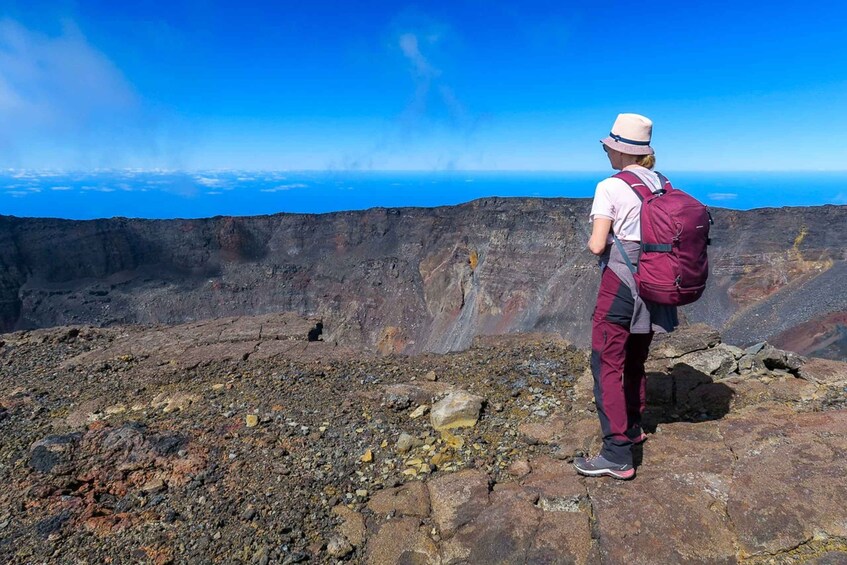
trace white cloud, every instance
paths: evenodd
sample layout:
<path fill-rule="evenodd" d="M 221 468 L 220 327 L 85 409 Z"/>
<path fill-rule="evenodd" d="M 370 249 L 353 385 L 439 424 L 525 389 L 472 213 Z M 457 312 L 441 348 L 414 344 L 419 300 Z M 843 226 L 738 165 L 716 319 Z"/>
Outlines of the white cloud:
<path fill-rule="evenodd" d="M 208 177 L 196 177 L 195 179 L 198 184 L 209 187 L 214 187 L 219 186 L 225 182 L 221 179 Z"/>
<path fill-rule="evenodd" d="M 57 168 L 61 169 L 115 167 L 131 163 L 145 163 L 162 159 L 182 159 L 182 141 L 174 137 L 178 132 L 169 129 L 160 112 L 147 107 L 130 82 L 108 56 L 97 48 L 72 21 L 64 21 L 59 33 L 49 34 L 31 29 L 12 19 L 0 17 L 0 165 L 18 168 Z"/>
<path fill-rule="evenodd" d="M 116 189 L 108 187 L 98 186 L 83 186 L 80 188 L 84 191 L 88 191 L 103 192 L 108 193 L 117 191 Z"/>
<path fill-rule="evenodd" d="M 14 136 L 25 134 L 78 134 L 84 129 L 100 126 L 119 115 L 133 112 L 137 107 L 138 101 L 130 85 L 110 60 L 92 46 L 74 24 L 66 22 L 60 35 L 53 37 L 32 31 L 11 19 L 0 20 L 0 122 L 5 126 L 0 134 L 4 145 L 14 144 Z"/>
<path fill-rule="evenodd" d="M 72 187 L 68 186 L 55 186 L 51 187 L 51 190 L 56 191 L 67 191 L 72 190 Z"/>
<path fill-rule="evenodd" d="M 738 195 L 735 193 L 710 193 L 706 196 L 711 200 L 720 201 L 733 200 L 737 198 Z"/>

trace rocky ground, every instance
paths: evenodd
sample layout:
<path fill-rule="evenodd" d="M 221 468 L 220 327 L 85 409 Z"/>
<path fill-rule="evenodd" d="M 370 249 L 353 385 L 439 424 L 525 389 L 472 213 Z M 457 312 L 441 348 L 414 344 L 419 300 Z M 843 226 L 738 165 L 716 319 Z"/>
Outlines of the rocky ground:
<path fill-rule="evenodd" d="M 596 451 L 598 426 L 592 400 L 586 353 L 548 334 L 478 339 L 470 350 L 443 355 L 375 356 L 321 342 L 319 321 L 281 314 L 216 320 L 171 327 L 63 328 L 0 335 L 0 499 L 0 561 L 14 563 L 69 562 L 146 563 L 194 562 L 317 563 L 847 563 L 847 363 L 798 357 L 762 344 L 744 351 L 724 344 L 707 327 L 693 326 L 655 344 L 650 363 L 647 432 L 635 481 L 578 478 L 569 462 L 576 453 Z"/>

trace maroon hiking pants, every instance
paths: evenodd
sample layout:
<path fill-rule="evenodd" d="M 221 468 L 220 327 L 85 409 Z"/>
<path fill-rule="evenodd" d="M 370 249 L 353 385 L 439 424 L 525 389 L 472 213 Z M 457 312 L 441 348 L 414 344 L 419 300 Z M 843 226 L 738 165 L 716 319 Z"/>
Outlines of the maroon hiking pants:
<path fill-rule="evenodd" d="M 603 448 L 601 453 L 607 460 L 620 464 L 632 464 L 632 441 L 641 431 L 641 418 L 646 402 L 646 378 L 644 366 L 653 334 L 631 334 L 629 329 L 634 307 L 634 301 L 631 291 L 610 268 L 604 268 L 593 317 L 591 367 L 594 380 L 594 396 L 603 436 Z"/>

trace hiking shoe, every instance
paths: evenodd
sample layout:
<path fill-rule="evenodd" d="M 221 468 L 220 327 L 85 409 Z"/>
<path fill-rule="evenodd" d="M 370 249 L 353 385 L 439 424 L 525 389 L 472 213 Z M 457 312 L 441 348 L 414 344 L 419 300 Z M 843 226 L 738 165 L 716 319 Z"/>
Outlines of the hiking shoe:
<path fill-rule="evenodd" d="M 602 455 L 598 455 L 592 458 L 578 457 L 574 459 L 573 465 L 580 474 L 587 476 L 600 476 L 607 475 L 617 479 L 627 480 L 635 477 L 635 470 L 631 464 L 618 464 L 607 460 Z"/>

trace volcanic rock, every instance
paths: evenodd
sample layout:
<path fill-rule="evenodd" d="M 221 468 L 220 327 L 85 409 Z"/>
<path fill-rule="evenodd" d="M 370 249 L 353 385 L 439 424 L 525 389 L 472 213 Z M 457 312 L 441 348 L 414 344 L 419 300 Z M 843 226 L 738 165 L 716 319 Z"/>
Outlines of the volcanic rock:
<path fill-rule="evenodd" d="M 475 470 L 465 470 L 456 473 L 438 476 L 427 483 L 432 511 L 432 516 L 442 538 L 450 538 L 458 528 L 474 520 L 488 504 L 489 483 L 487 475 Z"/>
<path fill-rule="evenodd" d="M 799 368 L 799 377 L 818 384 L 838 385 L 837 384 L 847 385 L 847 363 L 831 360 L 811 358 Z"/>
<path fill-rule="evenodd" d="M 409 563 L 440 563 L 439 548 L 426 532 L 426 528 L 421 526 L 420 519 L 405 517 L 385 522 L 368 542 L 367 547 L 367 562 L 374 565 Z"/>
<path fill-rule="evenodd" d="M 847 394 L 844 364 L 811 358 L 794 373 L 757 362 L 755 369 L 709 374 L 668 356 L 648 376 L 647 405 L 643 425 L 650 439 L 636 450 L 636 479 L 628 482 L 579 477 L 568 462 L 576 453 L 595 454 L 599 448 L 600 423 L 582 379 L 591 380 L 587 354 L 548 334 L 487 337 L 466 351 L 440 355 L 378 357 L 323 341 L 291 340 L 301 345 L 264 358 L 221 355 L 230 339 L 216 322 L 194 322 L 192 326 L 108 328 L 62 340 L 68 328 L 3 335 L 0 370 L 8 386 L 0 391 L 0 482 L 0 561 L 5 563 L 110 561 L 115 562 L 320 562 L 342 559 L 350 563 L 468 562 L 549 563 L 842 562 L 847 554 L 843 478 L 847 456 Z M 429 400 L 457 391 L 471 391 L 504 409 L 488 412 L 473 426 L 435 433 L 429 423 L 385 406 L 385 392 L 395 385 L 419 388 Z M 190 342 L 191 330 L 199 333 L 210 357 L 191 369 L 171 362 L 175 350 L 165 345 Z M 262 325 L 273 327 L 273 315 L 231 321 L 225 326 L 264 344 Z M 749 354 L 707 339 L 701 353 L 754 359 L 767 345 Z M 419 378 L 429 370 L 449 376 L 449 386 Z M 409 452 L 401 454 L 390 444 L 404 433 L 410 438 Z M 179 410 L 162 411 L 178 395 L 194 398 Z M 257 414 L 261 425 L 245 428 L 247 414 Z M 373 460 L 364 464 L 359 458 L 370 449 Z M 104 410 L 122 404 L 126 411 Z"/>
<path fill-rule="evenodd" d="M 426 517 L 429 513 L 430 508 L 428 491 L 424 483 L 415 481 L 402 486 L 384 490 L 374 495 L 368 503 L 368 508 L 378 514 L 384 514 L 395 513 L 402 516 Z"/>
<path fill-rule="evenodd" d="M 587 347 L 598 275 L 595 258 L 585 251 L 588 199 L 490 198 L 450 207 L 378 209 L 315 215 L 295 214 L 160 221 L 121 218 L 81 221 L 0 216 L 0 330 L 7 331 L 67 325 L 174 324 L 217 317 L 249 316 L 284 310 L 319 318 L 302 333 L 304 339 L 397 353 L 442 352 L 466 349 L 481 333 L 560 332 L 573 343 Z M 728 341 L 745 345 L 779 336 L 781 343 L 797 343 L 806 351 L 844 352 L 843 312 L 847 311 L 847 296 L 837 290 L 847 274 L 842 242 L 847 240 L 847 207 L 843 206 L 744 210 L 713 209 L 710 283 L 701 301 L 683 308 L 685 319 L 717 327 Z M 245 355 L 275 354 L 292 345 L 268 340 L 257 350 L 258 332 L 230 344 L 226 351 L 202 346 L 172 359 L 186 368 L 216 355 L 236 360 Z M 57 336 L 56 342 L 66 346 L 85 339 L 82 329 L 77 337 Z M 828 332 L 814 332 L 820 322 L 827 322 Z"/>
<path fill-rule="evenodd" d="M 432 408 L 430 414 L 431 424 L 437 431 L 463 427 L 473 427 L 477 422 L 485 398 L 462 391 L 454 391 L 439 401 Z"/>
<path fill-rule="evenodd" d="M 338 505 L 333 508 L 332 513 L 341 518 L 342 521 L 338 528 L 342 536 L 354 546 L 358 547 L 362 545 L 366 537 L 366 529 L 364 519 L 361 514 L 352 510 L 344 505 Z"/>

